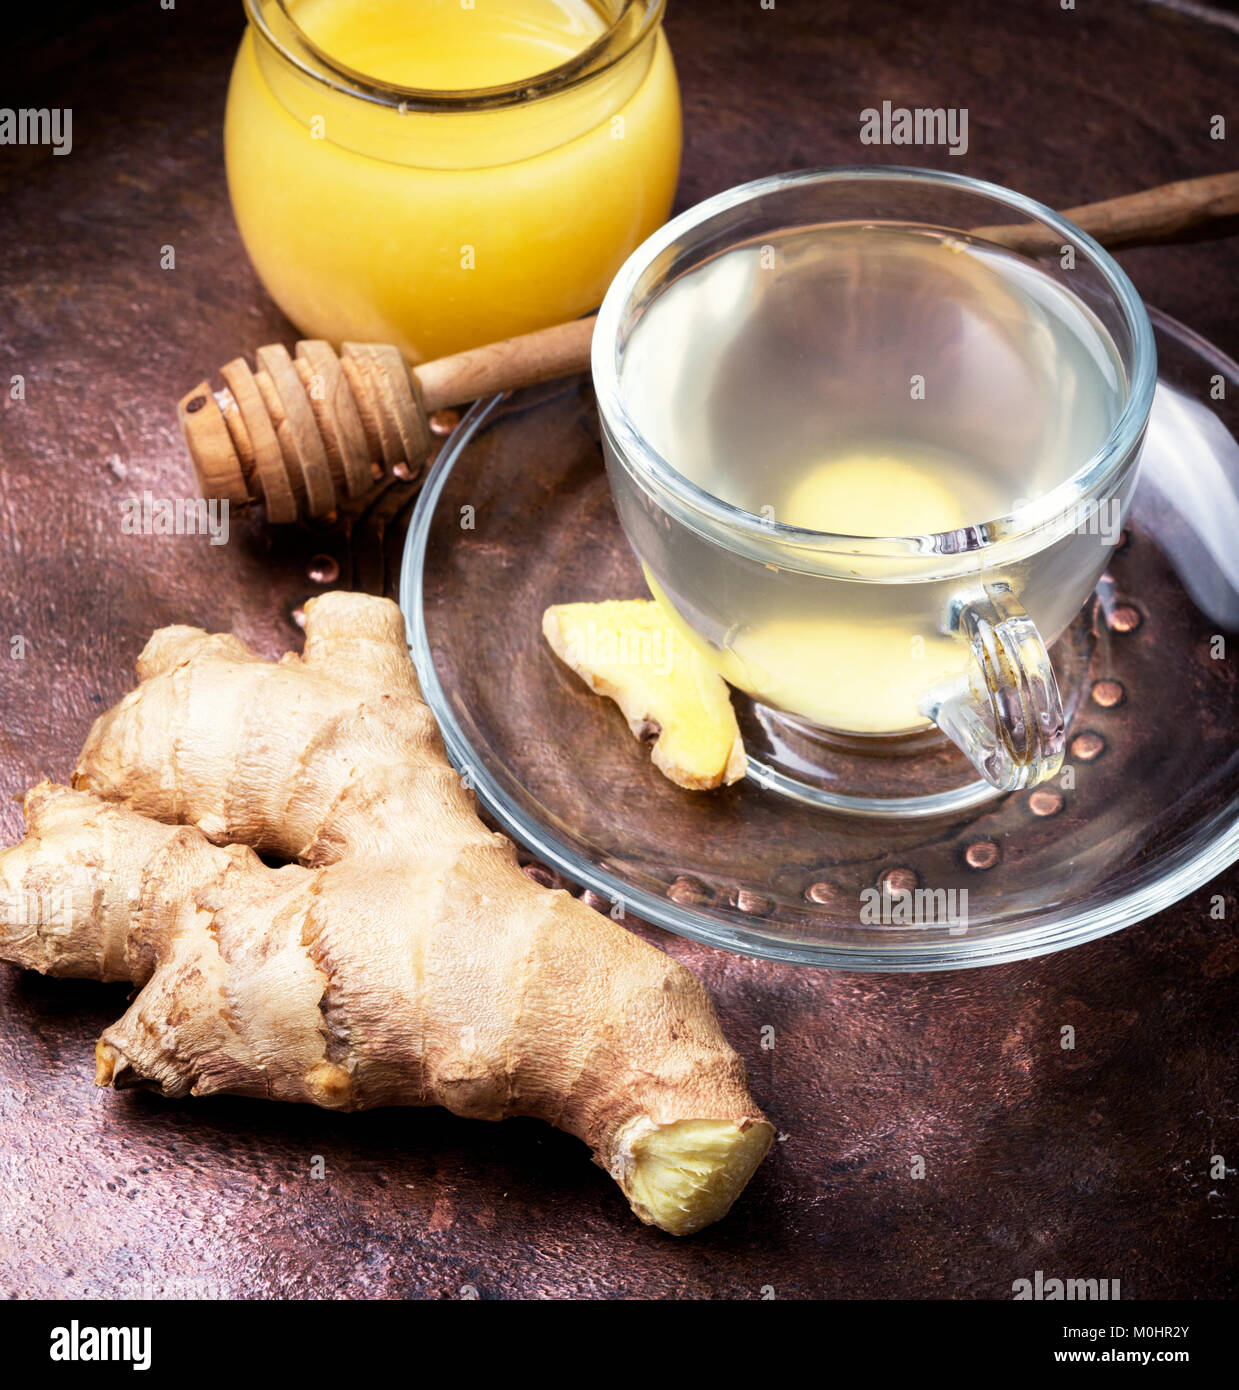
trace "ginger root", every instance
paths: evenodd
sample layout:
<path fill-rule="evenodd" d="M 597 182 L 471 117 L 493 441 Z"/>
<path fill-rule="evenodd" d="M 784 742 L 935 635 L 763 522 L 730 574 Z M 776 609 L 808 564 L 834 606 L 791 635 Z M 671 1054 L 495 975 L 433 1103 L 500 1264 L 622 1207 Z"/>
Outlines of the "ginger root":
<path fill-rule="evenodd" d="M 178 626 L 156 631 L 138 662 L 140 685 L 94 724 L 74 776 L 74 789 L 43 782 L 26 796 L 27 839 L 0 854 L 0 958 L 47 974 L 134 982 L 138 996 L 97 1045 L 97 1084 L 153 1086 L 169 1097 L 226 1093 L 312 1103 L 334 1109 L 440 1104 L 465 1117 L 537 1116 L 585 1140 L 642 1220 L 683 1235 L 723 1216 L 768 1149 L 772 1130 L 749 1096 L 742 1062 L 726 1043 L 705 990 L 684 967 L 563 891 L 546 890 L 519 869 L 511 842 L 487 830 L 447 756 L 409 659 L 400 611 L 389 601 L 335 591 L 306 604 L 306 651 L 269 664 L 234 637 Z M 290 861 L 270 868 L 258 855 Z"/>
<path fill-rule="evenodd" d="M 635 736 L 642 740 L 653 738 L 652 761 L 671 781 L 689 790 L 708 790 L 744 777 L 747 760 L 727 685 L 699 652 L 682 639 L 656 601 L 639 599 L 556 605 L 545 610 L 542 631 L 555 654 L 595 692 L 615 700 Z"/>

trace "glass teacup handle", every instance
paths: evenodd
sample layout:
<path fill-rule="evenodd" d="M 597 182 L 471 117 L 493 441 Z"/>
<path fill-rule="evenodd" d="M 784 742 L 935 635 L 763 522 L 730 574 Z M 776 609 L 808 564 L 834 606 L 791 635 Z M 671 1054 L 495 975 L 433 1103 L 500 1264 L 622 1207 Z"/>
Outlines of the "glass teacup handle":
<path fill-rule="evenodd" d="M 1046 648 L 1036 627 L 1007 584 L 997 581 L 955 601 L 948 617 L 949 631 L 959 632 L 971 647 L 971 670 L 927 692 L 918 706 L 966 755 L 986 781 L 1005 792 L 1033 786 L 1055 775 L 1062 766 L 1065 737 L 1065 719 L 1057 684 Z"/>

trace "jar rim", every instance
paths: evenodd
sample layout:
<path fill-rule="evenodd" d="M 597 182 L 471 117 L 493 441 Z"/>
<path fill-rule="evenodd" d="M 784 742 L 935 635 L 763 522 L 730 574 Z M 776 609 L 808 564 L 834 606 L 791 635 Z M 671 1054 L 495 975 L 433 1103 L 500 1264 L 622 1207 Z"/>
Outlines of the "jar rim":
<path fill-rule="evenodd" d="M 290 12 L 288 0 L 242 0 L 249 24 L 282 58 L 306 76 L 343 95 L 406 112 L 472 112 L 513 106 L 575 89 L 608 70 L 639 46 L 662 23 L 667 0 L 623 0 L 613 22 L 582 50 L 558 65 L 509 83 L 485 87 L 442 89 L 410 87 L 382 81 L 340 62 L 311 40 Z"/>
<path fill-rule="evenodd" d="M 1131 456 L 1146 428 L 1156 385 L 1157 361 L 1153 332 L 1144 303 L 1126 273 L 1096 240 L 1048 206 L 997 184 L 949 172 L 892 165 L 808 169 L 761 178 L 724 191 L 673 218 L 633 252 L 612 281 L 598 314 L 591 356 L 592 374 L 600 415 L 615 438 L 624 465 L 694 512 L 764 548 L 773 540 L 798 552 L 803 558 L 864 555 L 890 558 L 917 555 L 959 556 L 1023 538 L 1061 522 L 1100 491 Z M 1114 296 L 1132 339 L 1132 360 L 1126 397 L 1115 423 L 1103 441 L 1070 477 L 1006 515 L 948 532 L 909 536 L 857 536 L 806 529 L 759 517 L 712 494 L 683 475 L 651 445 L 630 415 L 620 388 L 620 327 L 642 274 L 680 238 L 690 236 L 712 220 L 762 196 L 803 185 L 847 180 L 909 182 L 944 186 L 986 197 L 1054 230 L 1090 257 Z"/>

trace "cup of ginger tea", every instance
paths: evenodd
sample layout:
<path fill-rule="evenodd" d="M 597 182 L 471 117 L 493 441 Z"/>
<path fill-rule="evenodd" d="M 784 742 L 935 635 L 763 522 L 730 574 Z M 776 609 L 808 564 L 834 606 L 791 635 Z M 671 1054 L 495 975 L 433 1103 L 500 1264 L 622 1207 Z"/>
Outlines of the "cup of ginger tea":
<path fill-rule="evenodd" d="M 804 172 L 760 180 L 726 192 L 675 218 L 631 255 L 608 291 L 595 332 L 592 363 L 609 478 L 622 525 L 651 589 L 682 638 L 706 654 L 728 682 L 751 699 L 777 751 L 759 770 L 770 784 L 843 809 L 873 809 L 867 798 L 844 795 L 812 750 L 841 746 L 878 754 L 936 726 L 966 754 L 988 790 L 1025 788 L 1055 775 L 1062 763 L 1066 724 L 1048 648 L 1082 608 L 1120 540 L 1157 377 L 1149 316 L 1127 276 L 1095 241 L 1050 210 L 1016 193 L 957 175 L 888 167 Z M 961 793 L 883 802 L 911 814 L 959 804 Z"/>

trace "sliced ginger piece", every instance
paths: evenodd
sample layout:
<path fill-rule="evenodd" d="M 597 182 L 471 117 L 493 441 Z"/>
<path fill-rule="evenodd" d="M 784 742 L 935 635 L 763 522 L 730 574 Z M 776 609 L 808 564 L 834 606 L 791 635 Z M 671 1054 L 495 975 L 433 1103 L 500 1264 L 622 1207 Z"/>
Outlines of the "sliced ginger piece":
<path fill-rule="evenodd" d="M 639 599 L 555 605 L 543 615 L 543 633 L 554 652 L 595 692 L 615 700 L 635 736 L 644 741 L 653 737 L 652 762 L 674 783 L 689 790 L 706 790 L 736 781 L 745 775 L 746 757 L 727 685 L 700 653 L 681 638 L 656 601 Z"/>

